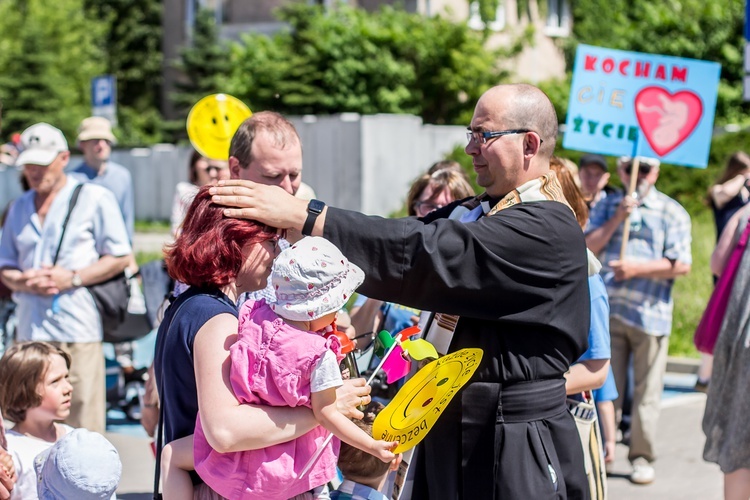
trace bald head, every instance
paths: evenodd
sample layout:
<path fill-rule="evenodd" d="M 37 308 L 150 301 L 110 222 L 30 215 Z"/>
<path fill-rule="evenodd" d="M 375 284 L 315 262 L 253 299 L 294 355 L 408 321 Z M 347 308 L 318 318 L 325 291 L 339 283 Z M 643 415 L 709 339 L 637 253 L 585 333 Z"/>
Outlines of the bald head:
<path fill-rule="evenodd" d="M 475 133 L 465 148 L 465 152 L 470 155 L 477 176 L 476 181 L 490 196 L 500 197 L 529 181 L 535 179 L 549 171 L 549 160 L 555 148 L 557 129 L 557 120 L 554 108 L 545 94 L 534 86 L 523 84 L 495 86 L 483 94 L 476 105 L 469 129 Z M 478 134 L 490 134 L 490 138 Z"/>
<path fill-rule="evenodd" d="M 558 124 L 556 112 L 552 103 L 545 93 L 535 86 L 527 84 L 496 85 L 484 93 L 478 101 L 497 114 L 497 119 L 503 123 L 508 129 L 528 129 L 538 133 L 543 142 L 539 150 L 539 155 L 547 160 L 553 155 L 556 143 Z"/>

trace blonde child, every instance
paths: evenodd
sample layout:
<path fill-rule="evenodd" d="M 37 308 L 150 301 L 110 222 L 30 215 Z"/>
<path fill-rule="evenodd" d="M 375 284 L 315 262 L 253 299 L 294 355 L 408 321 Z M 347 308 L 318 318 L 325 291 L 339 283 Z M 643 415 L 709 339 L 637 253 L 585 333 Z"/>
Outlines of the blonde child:
<path fill-rule="evenodd" d="M 34 457 L 46 450 L 74 428 L 58 422 L 70 416 L 72 387 L 68 379 L 71 359 L 67 353 L 49 343 L 32 341 L 17 344 L 8 349 L 0 360 L 0 407 L 7 418 L 15 423 L 14 427 L 7 431 L 8 451 L 12 455 L 18 479 L 11 495 L 11 499 L 37 499 L 37 479 L 34 466 Z"/>
<path fill-rule="evenodd" d="M 389 463 L 396 457 L 391 451 L 398 443 L 375 440 L 338 411 L 336 405 L 336 388 L 343 384 L 339 370 L 340 350 L 335 336 L 325 338 L 323 334 L 331 330 L 337 313 L 364 279 L 361 269 L 347 260 L 336 247 L 322 237 L 307 237 L 280 253 L 274 262 L 271 278 L 277 301 L 269 305 L 264 301 L 246 302 L 240 311 L 238 340 L 230 349 L 231 362 L 230 383 L 240 403 L 276 406 L 309 406 L 321 425 L 295 440 L 258 450 L 218 453 L 206 442 L 198 416 L 193 444 L 191 437 L 171 442 L 164 450 L 162 464 L 164 475 L 164 498 L 191 498 L 192 486 L 189 477 L 183 470 L 193 468 L 188 451 L 194 451 L 195 469 L 210 488 L 225 498 L 264 499 L 314 498 L 325 490 L 325 484 L 334 477 L 339 445 L 337 439 L 330 442 L 308 472 L 300 478 L 303 469 L 330 432 L 340 439 Z"/>

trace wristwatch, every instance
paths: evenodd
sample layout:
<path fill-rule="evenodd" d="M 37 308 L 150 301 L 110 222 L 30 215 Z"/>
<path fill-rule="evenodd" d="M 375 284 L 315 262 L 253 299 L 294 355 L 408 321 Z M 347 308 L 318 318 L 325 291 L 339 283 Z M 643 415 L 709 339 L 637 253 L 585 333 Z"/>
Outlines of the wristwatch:
<path fill-rule="evenodd" d="M 305 236 L 310 236 L 312 232 L 317 218 L 322 212 L 325 207 L 325 203 L 319 200 L 311 199 L 309 202 L 307 209 L 308 215 L 304 225 L 301 232 Z"/>
<path fill-rule="evenodd" d="M 77 271 L 72 271 L 71 284 L 74 288 L 77 288 L 82 286 L 82 279 L 80 276 Z"/>

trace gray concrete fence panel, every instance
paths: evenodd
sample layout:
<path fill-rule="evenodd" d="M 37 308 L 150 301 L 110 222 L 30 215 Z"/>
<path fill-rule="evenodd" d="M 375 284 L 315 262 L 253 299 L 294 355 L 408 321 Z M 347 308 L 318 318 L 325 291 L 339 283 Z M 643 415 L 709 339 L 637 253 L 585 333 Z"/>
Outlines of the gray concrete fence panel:
<path fill-rule="evenodd" d="M 291 117 L 302 139 L 304 168 L 303 180 L 314 188 L 318 197 L 330 205 L 385 216 L 399 209 L 402 205 L 411 182 L 434 162 L 441 159 L 456 146 L 465 143 L 464 128 L 459 126 L 423 125 L 420 118 L 409 115 L 361 115 L 354 113 L 345 113 L 340 115 Z M 146 220 L 169 220 L 176 182 L 188 180 L 188 162 L 191 152 L 190 147 L 160 144 L 152 147 L 113 151 L 112 160 L 125 166 L 131 173 L 134 181 L 136 218 Z M 0 209 L 21 194 L 18 169 L 12 167 L 0 168 Z M 72 168 L 81 161 L 80 155 L 74 155 L 69 163 Z"/>

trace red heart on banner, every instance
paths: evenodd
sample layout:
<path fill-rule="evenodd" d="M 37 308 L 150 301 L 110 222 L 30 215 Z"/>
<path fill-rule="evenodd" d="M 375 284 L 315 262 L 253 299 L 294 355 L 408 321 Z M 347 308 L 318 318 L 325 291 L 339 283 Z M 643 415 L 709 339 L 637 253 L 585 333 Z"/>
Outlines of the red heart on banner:
<path fill-rule="evenodd" d="M 635 111 L 638 122 L 651 148 L 660 156 L 664 156 L 682 143 L 694 130 L 702 117 L 703 107 L 700 97 L 695 93 L 685 90 L 670 94 L 666 89 L 656 86 L 643 88 L 635 97 Z"/>

